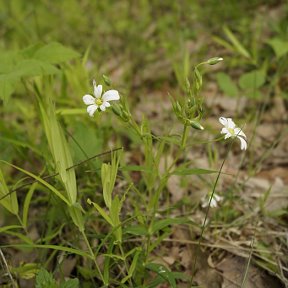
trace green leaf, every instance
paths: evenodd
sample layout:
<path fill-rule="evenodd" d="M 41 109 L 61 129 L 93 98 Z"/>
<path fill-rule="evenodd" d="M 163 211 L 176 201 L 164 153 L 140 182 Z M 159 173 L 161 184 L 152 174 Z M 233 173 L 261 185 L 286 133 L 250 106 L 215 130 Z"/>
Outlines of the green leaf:
<path fill-rule="evenodd" d="M 8 74 L 6 74 L 6 77 L 13 79 L 23 77 L 30 77 L 47 75 L 51 75 L 56 74 L 60 72 L 57 68 L 50 64 L 43 61 L 38 60 L 34 59 L 26 59 L 17 63 L 15 67 L 14 66 L 13 71 Z"/>
<path fill-rule="evenodd" d="M 67 169 L 72 166 L 73 166 L 73 162 L 68 143 L 65 137 L 64 132 L 56 117 L 55 110 L 51 98 L 47 96 L 43 98 L 38 95 L 37 99 L 39 103 L 42 119 L 43 124 L 48 142 L 51 153 L 56 167 L 60 176 L 62 182 L 70 205 L 76 203 L 77 193 L 76 178 L 74 169 Z"/>
<path fill-rule="evenodd" d="M 103 189 L 103 197 L 106 205 L 109 209 L 111 208 L 112 198 L 112 194 L 114 187 L 115 183 L 120 159 L 118 153 L 113 153 L 112 156 L 111 164 L 109 164 L 103 163 L 101 169 L 101 178 Z"/>
<path fill-rule="evenodd" d="M 2 99 L 4 103 L 5 104 L 6 104 L 10 97 L 13 92 L 14 92 L 15 88 L 15 81 L 13 80 L 0 80 L 0 99 Z"/>
<path fill-rule="evenodd" d="M 214 170 L 205 169 L 199 168 L 177 168 L 170 174 L 173 175 L 182 175 L 180 176 L 189 175 L 194 175 L 211 174 L 217 173 L 220 171 Z"/>
<path fill-rule="evenodd" d="M 238 89 L 234 82 L 233 82 L 231 78 L 228 74 L 220 72 L 221 73 L 217 73 L 217 81 L 220 88 L 226 95 L 235 97 L 236 96 L 239 94 Z"/>
<path fill-rule="evenodd" d="M 251 59 L 251 55 L 250 54 L 246 49 L 236 37 L 232 32 L 227 26 L 224 26 L 223 29 L 226 35 L 234 46 L 235 49 L 243 56 L 247 58 Z"/>
<path fill-rule="evenodd" d="M 150 229 L 151 233 L 151 235 L 158 231 L 163 229 L 167 227 L 168 226 L 175 224 L 184 224 L 189 222 L 191 221 L 185 218 L 169 218 L 167 219 L 157 220 L 155 221 Z"/>
<path fill-rule="evenodd" d="M 145 166 L 135 165 L 127 165 L 125 166 L 121 166 L 119 169 L 122 171 L 134 171 L 147 172 L 148 170 Z"/>
<path fill-rule="evenodd" d="M 121 224 L 119 216 L 120 215 L 121 205 L 120 201 L 117 195 L 115 198 L 113 199 L 110 211 L 110 217 L 112 221 L 113 225 L 113 227 L 115 227 L 119 226 L 114 232 L 114 234 L 116 238 L 117 241 L 122 242 L 122 229 L 120 225 Z"/>
<path fill-rule="evenodd" d="M 265 83 L 266 78 L 266 74 L 264 70 L 255 70 L 244 74 L 240 77 L 239 82 L 240 87 L 244 90 L 251 89 L 251 90 L 259 88 Z"/>
<path fill-rule="evenodd" d="M 66 281 L 61 283 L 59 288 L 78 288 L 79 286 L 79 280 L 75 278 L 76 279 L 70 279 Z"/>
<path fill-rule="evenodd" d="M 4 233 L 3 232 L 15 229 L 22 229 L 23 227 L 19 225 L 10 225 L 8 226 L 0 227 L 0 233 Z"/>
<path fill-rule="evenodd" d="M 202 81 L 202 76 L 197 67 L 195 67 L 194 72 L 195 86 L 198 92 L 202 86 L 203 79 Z"/>
<path fill-rule="evenodd" d="M 109 216 L 97 203 L 93 202 L 89 199 L 87 199 L 87 203 L 94 206 L 96 209 L 105 220 L 112 226 L 113 226 L 113 223 L 110 217 Z"/>
<path fill-rule="evenodd" d="M 288 53 L 288 41 L 283 41 L 282 39 L 278 38 L 274 38 L 267 41 L 267 42 L 273 49 L 278 59 Z"/>
<path fill-rule="evenodd" d="M 147 228 L 143 225 L 135 225 L 133 226 L 129 226 L 124 229 L 124 233 L 126 233 L 139 236 L 144 236 L 148 234 L 148 232 Z"/>
<path fill-rule="evenodd" d="M 24 263 L 17 267 L 13 267 L 11 270 L 12 273 L 16 275 L 21 279 L 30 279 L 34 278 L 36 273 L 38 273 L 39 269 L 39 265 L 36 263 Z"/>
<path fill-rule="evenodd" d="M 3 160 L 0 160 L 0 162 L 1 162 L 10 166 L 22 172 L 27 175 L 36 180 L 40 183 L 44 185 L 46 187 L 56 195 L 68 205 L 70 205 L 69 201 L 67 200 L 65 196 L 64 196 L 55 188 L 47 182 L 41 178 L 28 171 L 17 166 L 9 163 Z"/>
<path fill-rule="evenodd" d="M 39 183 L 33 183 L 29 189 L 28 193 L 26 195 L 23 207 L 23 226 L 26 227 L 27 227 L 27 223 L 29 208 L 32 197 L 35 190 L 38 184 Z"/>
<path fill-rule="evenodd" d="M 128 275 L 121 280 L 122 285 L 124 283 L 133 276 L 133 274 L 137 266 L 138 260 L 139 257 L 141 252 L 142 252 L 142 249 L 140 248 L 138 249 L 137 249 L 135 253 L 131 264 L 128 271 Z"/>
<path fill-rule="evenodd" d="M 149 263 L 145 265 L 146 269 L 156 272 L 159 276 L 166 280 L 170 284 L 172 288 L 176 288 L 176 281 L 174 276 L 173 273 L 168 270 L 168 268 L 163 265 L 158 264 L 154 263 Z"/>
<path fill-rule="evenodd" d="M 73 254 L 78 255 L 85 258 L 93 259 L 90 254 L 87 253 L 81 250 L 76 249 L 68 247 L 60 246 L 59 244 L 57 245 L 46 245 L 36 244 L 30 243 L 32 244 L 17 244 L 5 245 L 1 245 L 1 247 L 5 248 L 7 247 L 22 248 L 37 249 L 35 248 L 44 249 L 51 249 L 53 250 L 66 252 L 70 254 Z"/>
<path fill-rule="evenodd" d="M 4 196 L 6 197 L 1 200 L 0 201 L 0 205 L 4 206 L 8 211 L 15 215 L 19 214 L 18 213 L 18 203 L 17 196 L 16 192 L 11 192 L 13 193 L 9 194 L 9 190 L 6 183 L 5 179 L 2 173 L 1 168 L 0 170 L 0 198 L 4 197 Z"/>
<path fill-rule="evenodd" d="M 79 230 L 83 232 L 84 230 L 84 219 L 82 214 L 83 210 L 83 209 L 80 204 L 80 203 L 77 202 L 72 205 L 68 207 L 70 215 L 74 223 L 79 229 Z"/>
<path fill-rule="evenodd" d="M 80 57 L 80 54 L 70 48 L 68 48 L 59 43 L 55 42 L 48 44 L 41 48 L 34 54 L 34 58 L 39 60 L 53 64 L 57 64 L 59 63 L 68 61 L 75 58 Z"/>
<path fill-rule="evenodd" d="M 51 274 L 49 272 L 42 268 L 36 276 L 36 280 L 35 287 L 38 288 L 57 288 L 57 284 L 55 280 Z"/>

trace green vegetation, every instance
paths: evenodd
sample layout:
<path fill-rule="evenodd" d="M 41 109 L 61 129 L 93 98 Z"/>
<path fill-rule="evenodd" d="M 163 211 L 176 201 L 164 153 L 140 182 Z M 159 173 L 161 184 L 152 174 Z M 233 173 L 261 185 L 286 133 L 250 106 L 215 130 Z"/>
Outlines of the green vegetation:
<path fill-rule="evenodd" d="M 0 111 L 2 118 L 0 125 L 0 287 L 152 287 L 230 287 L 284 287 L 288 286 L 287 240 L 288 184 L 287 172 L 288 26 L 288 7 L 285 1 L 236 0 L 214 1 L 152 1 L 87 1 L 10 0 L 0 2 Z"/>

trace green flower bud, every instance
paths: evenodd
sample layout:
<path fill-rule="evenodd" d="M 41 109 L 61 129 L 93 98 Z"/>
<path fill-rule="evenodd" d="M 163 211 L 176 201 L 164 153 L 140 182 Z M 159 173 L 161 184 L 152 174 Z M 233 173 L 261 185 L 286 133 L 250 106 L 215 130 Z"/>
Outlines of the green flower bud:
<path fill-rule="evenodd" d="M 214 65 L 224 60 L 222 59 L 224 58 L 218 57 L 212 57 L 214 58 L 210 58 L 207 62 L 207 64 L 212 65 Z"/>
<path fill-rule="evenodd" d="M 109 77 L 103 74 L 102 77 L 104 81 L 107 86 L 111 86 L 111 82 L 112 83 Z"/>
<path fill-rule="evenodd" d="M 120 107 L 118 106 L 120 105 L 112 105 L 111 107 L 114 114 L 118 116 L 119 117 L 123 116 L 122 115 L 122 112 Z"/>
<path fill-rule="evenodd" d="M 189 120 L 189 124 L 194 128 L 198 130 L 204 130 L 204 127 L 197 121 L 193 120 Z"/>

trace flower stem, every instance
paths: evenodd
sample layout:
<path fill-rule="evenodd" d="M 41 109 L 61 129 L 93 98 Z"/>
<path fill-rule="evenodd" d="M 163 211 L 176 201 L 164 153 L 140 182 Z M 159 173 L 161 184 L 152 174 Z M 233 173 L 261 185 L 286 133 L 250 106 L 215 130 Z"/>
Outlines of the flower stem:
<path fill-rule="evenodd" d="M 105 284 L 104 278 L 102 274 L 98 264 L 96 260 L 96 258 L 90 244 L 86 235 L 84 231 L 85 230 L 81 231 L 82 234 L 89 251 L 92 258 L 95 264 L 96 269 L 103 283 Z"/>
<path fill-rule="evenodd" d="M 199 238 L 197 248 L 196 246 L 197 251 L 196 251 L 194 260 L 192 268 L 192 275 L 190 283 L 190 287 L 193 287 L 193 281 L 196 268 L 196 265 L 198 257 L 199 251 L 205 228 L 206 228 L 206 224 L 211 203 L 212 200 L 216 190 L 216 187 L 218 183 L 223 167 L 230 151 L 232 146 L 233 141 L 234 142 L 233 140 L 230 144 L 230 145 L 223 160 L 216 178 L 211 195 L 209 199 L 209 201 L 203 224 L 202 225 L 200 236 Z"/>
<path fill-rule="evenodd" d="M 189 128 L 188 125 L 184 125 L 184 128 L 181 141 L 181 149 L 184 149 L 186 144 L 189 130 L 187 129 Z"/>

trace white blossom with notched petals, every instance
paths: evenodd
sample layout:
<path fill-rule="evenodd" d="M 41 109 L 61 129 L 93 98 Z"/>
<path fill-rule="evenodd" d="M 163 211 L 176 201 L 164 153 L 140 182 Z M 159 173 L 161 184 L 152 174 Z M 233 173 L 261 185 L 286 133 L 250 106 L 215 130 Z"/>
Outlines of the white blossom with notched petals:
<path fill-rule="evenodd" d="M 94 93 L 94 97 L 91 95 L 87 94 L 83 96 L 83 101 L 87 106 L 88 104 L 87 110 L 88 114 L 92 117 L 97 110 L 100 109 L 101 111 L 105 111 L 106 109 L 107 108 L 111 106 L 109 102 L 109 101 L 113 101 L 121 99 L 117 90 L 110 90 L 106 91 L 102 96 L 102 85 L 96 85 L 96 81 L 94 79 L 93 81 Z"/>
<path fill-rule="evenodd" d="M 235 124 L 231 118 L 220 117 L 219 120 L 219 122 L 225 127 L 221 129 L 221 134 L 225 134 L 224 140 L 225 139 L 231 138 L 235 138 L 235 137 L 239 139 L 241 143 L 241 150 L 246 150 L 247 148 L 247 143 L 246 138 L 247 138 L 243 131 L 235 125 Z"/>

